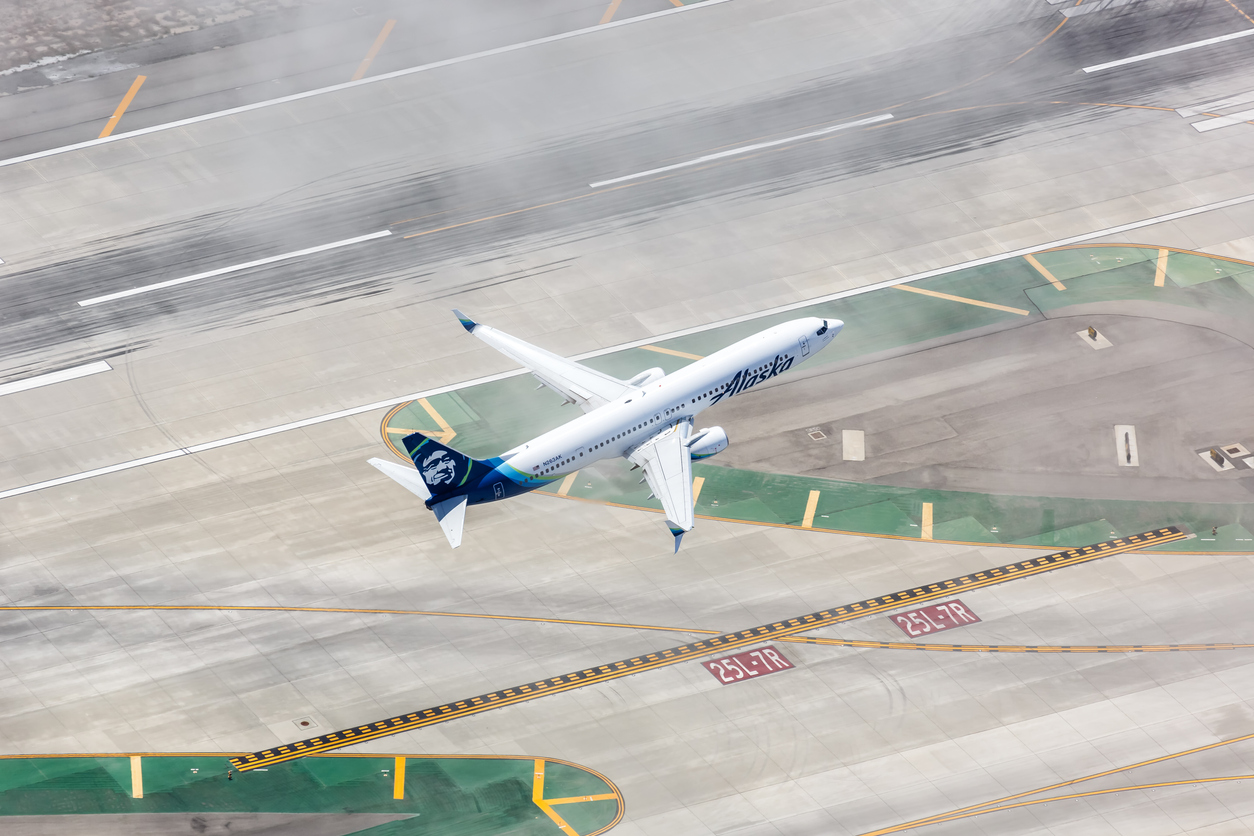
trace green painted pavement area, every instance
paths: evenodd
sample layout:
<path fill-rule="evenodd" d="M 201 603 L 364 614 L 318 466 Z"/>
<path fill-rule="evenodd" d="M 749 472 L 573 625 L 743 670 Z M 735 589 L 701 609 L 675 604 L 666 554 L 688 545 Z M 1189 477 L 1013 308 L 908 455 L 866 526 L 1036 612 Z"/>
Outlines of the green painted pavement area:
<path fill-rule="evenodd" d="M 142 756 L 143 798 L 132 798 L 132 760 L 127 756 L 15 757 L 0 759 L 0 816 L 185 813 L 392 814 L 410 817 L 355 832 L 372 836 L 561 836 L 559 826 L 532 800 L 535 759 L 518 757 L 405 757 L 404 799 L 394 799 L 394 756 L 318 756 L 278 764 L 267 769 L 228 776 L 226 755 Z M 604 777 L 578 766 L 545 759 L 545 799 L 614 794 L 616 798 L 563 804 L 556 808 L 577 835 L 588 836 L 611 828 L 621 816 L 621 795 Z"/>
<path fill-rule="evenodd" d="M 1254 322 L 1254 264 L 1179 251 L 1169 253 L 1163 286 L 1155 286 L 1159 247 L 1084 246 L 1037 253 L 1035 259 L 1067 288 L 1061 291 L 1023 258 L 953 272 L 912 283 L 914 287 L 1029 311 L 1029 316 L 887 288 L 656 343 L 658 347 L 703 356 L 772 325 L 803 316 L 838 318 L 847 323 L 839 338 L 806 365 L 817 366 L 872 360 L 891 352 L 977 330 L 982 333 L 1040 320 L 1050 311 L 1081 304 L 1126 301 L 1161 302 Z M 880 536 L 920 538 L 924 502 L 933 505 L 933 540 L 1070 548 L 1171 524 L 1187 527 L 1200 536 L 1160 547 L 1171 552 L 1253 552 L 1254 504 L 1155 502 L 1003 495 L 899 487 L 751 471 L 698 463 L 693 475 L 705 480 L 696 507 L 700 516 L 757 524 L 801 526 L 809 492 L 821 492 L 812 528 Z M 457 433 L 451 445 L 477 458 L 491 457 L 572 419 L 574 412 L 549 391 L 537 391 L 532 377 L 516 377 L 432 397 L 428 402 Z M 594 471 L 581 471 L 568 492 L 571 498 L 661 511 L 625 461 L 599 463 Z M 586 364 L 623 379 L 655 365 L 670 374 L 692 360 L 635 347 L 588 360 Z M 439 427 L 422 406 L 412 403 L 393 410 L 385 420 L 384 434 L 397 454 L 403 430 L 438 431 Z M 543 490 L 558 493 L 561 480 Z"/>

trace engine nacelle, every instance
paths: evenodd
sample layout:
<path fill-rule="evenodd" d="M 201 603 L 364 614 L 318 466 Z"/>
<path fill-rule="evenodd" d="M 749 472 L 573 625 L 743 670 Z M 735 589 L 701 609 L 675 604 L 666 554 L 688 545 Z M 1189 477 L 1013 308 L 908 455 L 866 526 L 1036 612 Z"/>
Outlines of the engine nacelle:
<path fill-rule="evenodd" d="M 725 431 L 720 427 L 716 427 L 702 429 L 692 436 L 689 442 L 689 450 L 692 461 L 697 461 L 709 458 L 726 449 L 730 443 Z"/>
<path fill-rule="evenodd" d="M 628 385 L 639 388 L 642 388 L 649 384 L 658 380 L 665 376 L 664 370 L 658 367 L 654 367 L 643 371 L 627 381 Z"/>

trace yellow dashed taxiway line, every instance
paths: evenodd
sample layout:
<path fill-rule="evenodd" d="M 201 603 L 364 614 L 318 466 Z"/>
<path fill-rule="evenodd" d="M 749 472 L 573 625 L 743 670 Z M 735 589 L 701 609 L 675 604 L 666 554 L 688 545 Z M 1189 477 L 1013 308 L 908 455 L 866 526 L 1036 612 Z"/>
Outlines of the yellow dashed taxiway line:
<path fill-rule="evenodd" d="M 1172 525 L 1156 530 L 1043 556 L 826 610 L 692 642 L 672 648 L 544 679 L 318 736 L 231 759 L 235 769 L 246 771 L 415 729 L 655 669 L 876 614 L 972 590 L 1096 560 L 1114 554 L 1143 549 L 1184 538 L 1184 532 Z"/>
<path fill-rule="evenodd" d="M 972 817 L 977 815 L 1020 807 L 1118 792 L 1221 781 L 1243 780 L 1254 776 L 1230 776 L 1206 779 L 1196 779 L 1131 786 L 1051 797 L 1018 803 L 1020 799 L 1060 789 L 1084 782 L 1126 772 L 1131 770 L 1254 739 L 1254 733 L 1127 765 L 993 800 L 865 833 L 860 836 L 883 836 L 928 825 Z"/>

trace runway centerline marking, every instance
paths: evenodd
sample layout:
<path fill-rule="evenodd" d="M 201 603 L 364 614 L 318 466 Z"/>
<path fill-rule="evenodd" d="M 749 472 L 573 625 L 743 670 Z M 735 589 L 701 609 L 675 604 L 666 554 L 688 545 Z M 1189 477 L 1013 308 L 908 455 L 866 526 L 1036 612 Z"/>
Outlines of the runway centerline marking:
<path fill-rule="evenodd" d="M 384 25 L 376 39 L 353 75 L 350 81 L 358 81 L 362 79 L 398 21 L 390 18 Z"/>
<path fill-rule="evenodd" d="M 70 380 L 112 370 L 110 363 L 103 361 L 98 361 L 92 363 L 32 377 L 22 379 L 8 383 L 0 384 L 0 396 L 14 393 Z"/>
<path fill-rule="evenodd" d="M 905 285 L 899 285 L 898 289 L 942 299 L 1006 312 L 1024 316 L 1030 315 L 1030 311 L 1026 310 L 949 294 L 941 292 Z"/>
<path fill-rule="evenodd" d="M 703 0 L 696 3 L 549 36 L 422 65 L 255 103 L 96 139 L 1 160 L 0 167 L 43 158 L 97 145 L 177 128 L 361 86 L 530 48 L 610 29 L 722 4 L 732 0 Z"/>
<path fill-rule="evenodd" d="M 1245 29 L 1237 32 L 1138 55 L 1105 63 L 1082 68 L 1084 73 L 1092 73 L 1186 51 L 1247 37 L 1254 36 L 1254 29 Z"/>
<path fill-rule="evenodd" d="M 821 611 L 703 639 L 694 642 L 484 694 L 233 758 L 231 764 L 242 772 L 383 737 L 422 728 L 501 707 L 612 680 L 852 620 L 950 596 L 959 591 L 973 590 L 1086 563 L 1108 556 L 1182 539 L 1186 536 L 1178 527 L 1168 527 L 1042 556 Z"/>
<path fill-rule="evenodd" d="M 104 139 L 109 137 L 140 89 L 147 77 L 143 75 L 138 75 L 99 135 L 97 139 Z"/>
<path fill-rule="evenodd" d="M 260 259 L 244 263 L 216 269 L 184 277 L 82 300 L 77 303 L 80 307 L 87 307 L 219 276 L 344 247 L 392 235 L 390 229 L 378 232 Z"/>
<path fill-rule="evenodd" d="M 657 342 L 675 339 L 837 300 L 849 298 L 887 288 L 1026 256 L 1035 253 L 1082 243 L 1254 201 L 1254 193 L 1241 196 L 1039 244 L 863 286 L 794 302 L 755 312 L 583 353 L 570 359 L 582 361 Z M 392 407 L 411 401 L 507 379 L 528 373 L 521 368 L 332 412 L 141 458 L 0 491 L 0 499 L 16 496 L 201 452 Z M 727 2 L 731 0 L 705 0 L 705 2 Z"/>
<path fill-rule="evenodd" d="M 875 116 L 843 123 L 825 128 L 776 140 L 742 146 L 702 156 L 686 161 L 605 180 L 589 183 L 590 188 L 595 189 L 628 181 L 698 165 L 763 149 L 823 136 L 844 130 L 882 122 L 893 118 L 891 114 L 882 114 Z"/>

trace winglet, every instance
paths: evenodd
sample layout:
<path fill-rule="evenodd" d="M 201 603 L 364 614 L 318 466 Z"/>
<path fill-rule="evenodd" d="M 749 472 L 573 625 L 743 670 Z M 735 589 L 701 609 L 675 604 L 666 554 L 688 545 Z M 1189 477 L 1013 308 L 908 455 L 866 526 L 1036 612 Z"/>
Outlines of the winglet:
<path fill-rule="evenodd" d="M 458 309 L 453 309 L 454 313 L 467 332 L 472 332 L 478 323 L 477 323 Z"/>
<path fill-rule="evenodd" d="M 667 525 L 674 537 L 674 553 L 678 552 L 683 536 L 686 532 L 684 530 L 668 520 Z"/>

